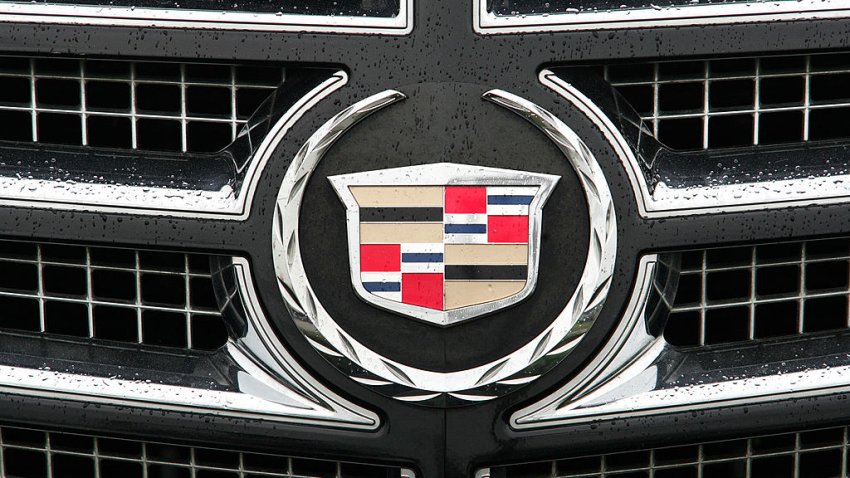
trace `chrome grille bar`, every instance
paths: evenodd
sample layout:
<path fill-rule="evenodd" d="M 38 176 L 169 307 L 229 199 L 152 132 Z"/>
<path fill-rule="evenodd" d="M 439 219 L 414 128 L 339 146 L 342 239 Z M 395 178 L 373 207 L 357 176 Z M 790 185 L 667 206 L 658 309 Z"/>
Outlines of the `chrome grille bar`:
<path fill-rule="evenodd" d="M 0 269 L 9 278 L 0 285 L 0 299 L 6 306 L 6 312 L 0 318 L 0 329 L 44 334 L 110 340 L 141 345 L 155 345 L 204 350 L 215 349 L 224 344 L 226 338 L 220 313 L 214 299 L 207 256 L 118 249 L 3 242 L 0 246 Z"/>
<path fill-rule="evenodd" d="M 665 334 L 667 340 L 676 345 L 703 345 L 760 339 L 850 328 L 850 313 L 847 306 L 850 296 L 850 246 L 846 239 L 703 250 L 684 253 L 678 293 Z"/>
<path fill-rule="evenodd" d="M 850 59 L 843 53 L 786 57 L 767 57 L 714 60 L 659 62 L 626 66 L 608 65 L 604 67 L 604 76 L 626 96 L 651 128 L 656 137 L 674 147 L 686 149 L 707 149 L 715 147 L 769 144 L 817 139 L 830 139 L 850 136 L 850 131 L 835 133 L 813 128 L 813 115 L 816 125 L 832 117 L 833 111 L 850 107 L 850 95 L 839 87 L 842 76 L 850 74 Z M 732 123 L 747 131 L 747 138 L 742 134 L 729 145 L 723 129 Z M 796 131 L 783 137 L 783 133 L 791 133 L 782 122 L 796 124 Z"/>
<path fill-rule="evenodd" d="M 254 68 L 231 64 L 199 64 L 57 59 L 3 57 L 0 61 L 0 83 L 5 85 L 8 92 L 0 101 L 0 109 L 6 120 L 15 118 L 30 124 L 29 131 L 0 134 L 0 139 L 78 145 L 194 152 L 217 150 L 233 140 L 259 102 L 284 80 L 285 70 L 279 67 Z M 141 98 L 152 98 L 152 89 L 174 96 L 173 103 L 155 110 L 139 105 Z M 177 140 L 167 144 L 143 133 L 154 126 L 163 132 L 176 133 Z M 193 95 L 209 92 L 204 99 L 213 108 L 188 107 Z M 57 134 L 57 126 L 64 126 L 70 133 Z M 122 141 L 106 137 L 109 133 L 119 136 Z M 195 70 L 204 70 L 201 75 L 194 75 Z M 66 99 L 54 100 L 65 93 Z M 166 70 L 156 74 L 155 69 Z"/>
<path fill-rule="evenodd" d="M 689 445 L 609 454 L 495 468 L 479 473 L 478 477 L 575 478 L 610 478 L 621 476 L 728 478 L 732 476 L 744 478 L 762 478 L 785 476 L 803 478 L 813 476 L 847 476 L 848 431 L 847 427 L 834 428 Z"/>
<path fill-rule="evenodd" d="M 193 477 L 232 476 L 238 478 L 264 477 L 293 478 L 327 477 L 338 478 L 354 477 L 371 478 L 401 477 L 405 470 L 395 467 L 310 459 L 287 456 L 177 445 L 28 429 L 3 426 L 0 430 L 0 476 L 25 476 L 50 478 L 66 476 L 91 477 L 125 476 L 130 477 L 166 477 L 189 476 Z"/>

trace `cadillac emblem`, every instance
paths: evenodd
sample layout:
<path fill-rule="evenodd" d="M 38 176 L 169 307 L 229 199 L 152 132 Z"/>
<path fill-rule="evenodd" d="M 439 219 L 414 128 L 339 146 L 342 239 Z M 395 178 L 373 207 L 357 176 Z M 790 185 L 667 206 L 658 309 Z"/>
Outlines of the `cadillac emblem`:
<path fill-rule="evenodd" d="M 600 314 L 611 286 L 617 248 L 616 216 L 610 188 L 593 152 L 571 128 L 548 111 L 515 94 L 468 84 L 425 84 L 381 92 L 348 106 L 322 124 L 294 155 L 281 182 L 272 223 L 272 254 L 283 308 L 309 345 L 350 379 L 399 400 L 435 406 L 454 406 L 496 398 L 536 380 L 570 354 Z"/>
<path fill-rule="evenodd" d="M 445 163 L 434 164 L 349 174 L 329 178 L 347 210 L 350 273 L 354 289 L 360 298 L 378 307 L 433 324 L 447 326 L 487 314 L 519 302 L 532 293 L 536 282 L 543 206 L 559 180 L 557 176 L 510 170 Z"/>

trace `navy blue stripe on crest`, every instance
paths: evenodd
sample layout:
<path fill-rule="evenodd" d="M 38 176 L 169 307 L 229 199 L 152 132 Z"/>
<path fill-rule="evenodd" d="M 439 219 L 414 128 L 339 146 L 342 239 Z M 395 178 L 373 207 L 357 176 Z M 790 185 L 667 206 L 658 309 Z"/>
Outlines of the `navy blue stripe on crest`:
<path fill-rule="evenodd" d="M 400 282 L 362 282 L 364 288 L 369 292 L 401 292 L 401 286 Z"/>
<path fill-rule="evenodd" d="M 486 224 L 445 224 L 445 233 L 450 234 L 484 234 L 487 232 L 486 228 Z"/>
<path fill-rule="evenodd" d="M 403 253 L 401 258 L 402 262 L 414 262 L 418 263 L 443 262 L 443 253 Z"/>
<path fill-rule="evenodd" d="M 491 195 L 487 197 L 487 203 L 495 205 L 530 205 L 533 199 L 533 196 L 507 195 Z"/>

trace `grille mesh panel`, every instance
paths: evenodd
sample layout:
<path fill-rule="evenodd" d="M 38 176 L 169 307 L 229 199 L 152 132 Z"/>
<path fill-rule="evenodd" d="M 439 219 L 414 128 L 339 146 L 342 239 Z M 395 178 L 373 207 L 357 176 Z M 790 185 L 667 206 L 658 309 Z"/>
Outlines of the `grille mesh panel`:
<path fill-rule="evenodd" d="M 845 329 L 849 324 L 848 304 L 850 296 L 850 239 L 836 239 L 793 243 L 783 243 L 748 247 L 720 248 L 682 253 L 682 270 L 674 306 L 665 330 L 665 338 L 674 345 L 702 345 L 734 342 L 823 331 Z"/>
<path fill-rule="evenodd" d="M 159 444 L 155 443 L 40 431 L 20 428 L 2 427 L 0 431 L 0 476 L 35 478 L 58 478 L 63 477 L 86 478 L 104 477 L 141 478 L 258 478 L 263 477 L 296 478 L 320 477 L 333 478 L 388 478 L 401 476 L 400 469 L 393 468 L 304 459 L 275 455 L 248 453 Z"/>
<path fill-rule="evenodd" d="M 824 54 L 818 55 L 695 61 L 679 61 L 605 66 L 605 75 L 650 125 L 656 137 L 663 143 L 675 149 L 700 149 L 821 140 L 850 137 L 850 124 L 845 120 L 850 111 L 850 54 Z"/>
<path fill-rule="evenodd" d="M 619 477 L 632 478 L 811 478 L 847 476 L 848 431 L 846 427 L 821 430 L 667 448 L 661 448 L 636 452 L 595 456 L 559 461 L 506 467 L 492 470 L 492 477 L 587 478 Z"/>
<path fill-rule="evenodd" d="M 193 152 L 206 152 L 220 150 L 234 139 L 239 129 L 267 96 L 283 80 L 284 70 L 279 67 L 256 67 L 221 64 L 169 63 L 4 57 L 0 57 L 0 121 L 4 126 L 0 131 L 0 140 L 130 149 Z"/>
<path fill-rule="evenodd" d="M 0 246 L 0 329 L 115 341 L 125 343 L 205 350 L 217 349 L 226 342 L 226 334 L 214 297 L 210 276 L 208 256 L 160 252 L 1 241 Z"/>

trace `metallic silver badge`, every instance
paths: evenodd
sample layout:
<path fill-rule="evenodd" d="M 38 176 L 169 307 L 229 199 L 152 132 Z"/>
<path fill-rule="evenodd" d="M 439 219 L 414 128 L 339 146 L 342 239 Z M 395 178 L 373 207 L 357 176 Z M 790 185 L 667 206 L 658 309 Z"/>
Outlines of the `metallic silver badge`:
<path fill-rule="evenodd" d="M 330 179 L 347 206 L 351 277 L 358 296 L 380 307 L 439 325 L 462 321 L 517 302 L 532 293 L 536 267 L 541 209 L 558 181 L 556 176 L 444 163 L 335 176 Z M 617 246 L 616 217 L 610 191 L 594 155 L 572 129 L 549 112 L 524 99 L 500 90 L 487 91 L 482 97 L 530 122 L 555 144 L 576 173 L 586 200 L 589 223 L 589 248 L 576 289 L 565 292 L 567 302 L 546 327 L 521 346 L 507 351 L 496 359 L 447 372 L 410 365 L 370 347 L 331 314 L 315 292 L 322 284 L 310 282 L 301 253 L 302 245 L 299 239 L 299 217 L 306 186 L 326 152 L 351 126 L 376 111 L 405 98 L 400 92 L 390 90 L 362 100 L 337 114 L 315 132 L 297 153 L 281 184 L 273 226 L 275 267 L 282 297 L 293 319 L 312 346 L 352 379 L 401 400 L 440 404 L 466 403 L 494 398 L 532 381 L 554 366 L 578 344 L 601 311 L 610 287 Z M 506 188 L 499 197 L 523 197 L 519 199 L 500 199 L 496 202 L 528 202 L 528 226 L 510 229 L 517 236 L 506 244 L 521 245 L 520 234 L 528 242 L 523 260 L 526 280 L 510 289 L 484 294 L 472 303 L 448 302 L 444 285 L 433 289 L 443 292 L 442 305 L 432 298 L 405 304 L 403 276 L 398 291 L 387 277 L 363 273 L 396 271 L 362 271 L 364 260 L 361 245 L 398 244 L 399 271 L 402 276 L 402 244 L 440 244 L 443 256 L 439 267 L 434 262 L 420 262 L 412 268 L 426 274 L 442 267 L 444 283 L 450 234 L 464 246 L 490 244 L 482 239 L 470 239 L 472 228 L 445 229 L 446 224 L 484 224 L 471 212 L 469 222 L 446 222 L 447 190 L 452 187 Z M 393 236 L 399 232 L 380 228 L 380 223 L 397 224 L 399 217 L 431 217 L 432 211 L 373 211 L 367 209 L 386 206 L 385 197 L 394 197 L 393 202 L 400 208 L 407 204 L 423 207 L 442 198 L 442 219 L 421 222 L 436 222 L 443 232 L 419 243 Z M 436 259 L 434 250 L 415 245 L 408 251 L 422 261 Z M 403 203 L 407 187 L 429 187 L 430 200 L 417 190 L 415 202 Z M 389 268 L 386 257 L 395 257 L 394 252 L 388 256 L 379 253 L 368 258 L 369 268 Z M 457 256 L 458 265 L 481 265 L 469 263 L 475 255 L 471 249 Z M 365 194 L 356 187 L 379 187 L 396 190 Z M 377 223 L 379 227 L 365 231 L 363 225 Z M 500 204 L 513 207 L 527 204 Z"/>
<path fill-rule="evenodd" d="M 536 283 L 543 207 L 558 181 L 557 176 L 502 169 L 447 163 L 434 164 L 364 172 L 329 178 L 346 208 L 351 281 L 357 294 L 365 301 L 378 307 L 437 325 L 451 325 L 501 309 L 521 301 L 533 292 Z"/>

